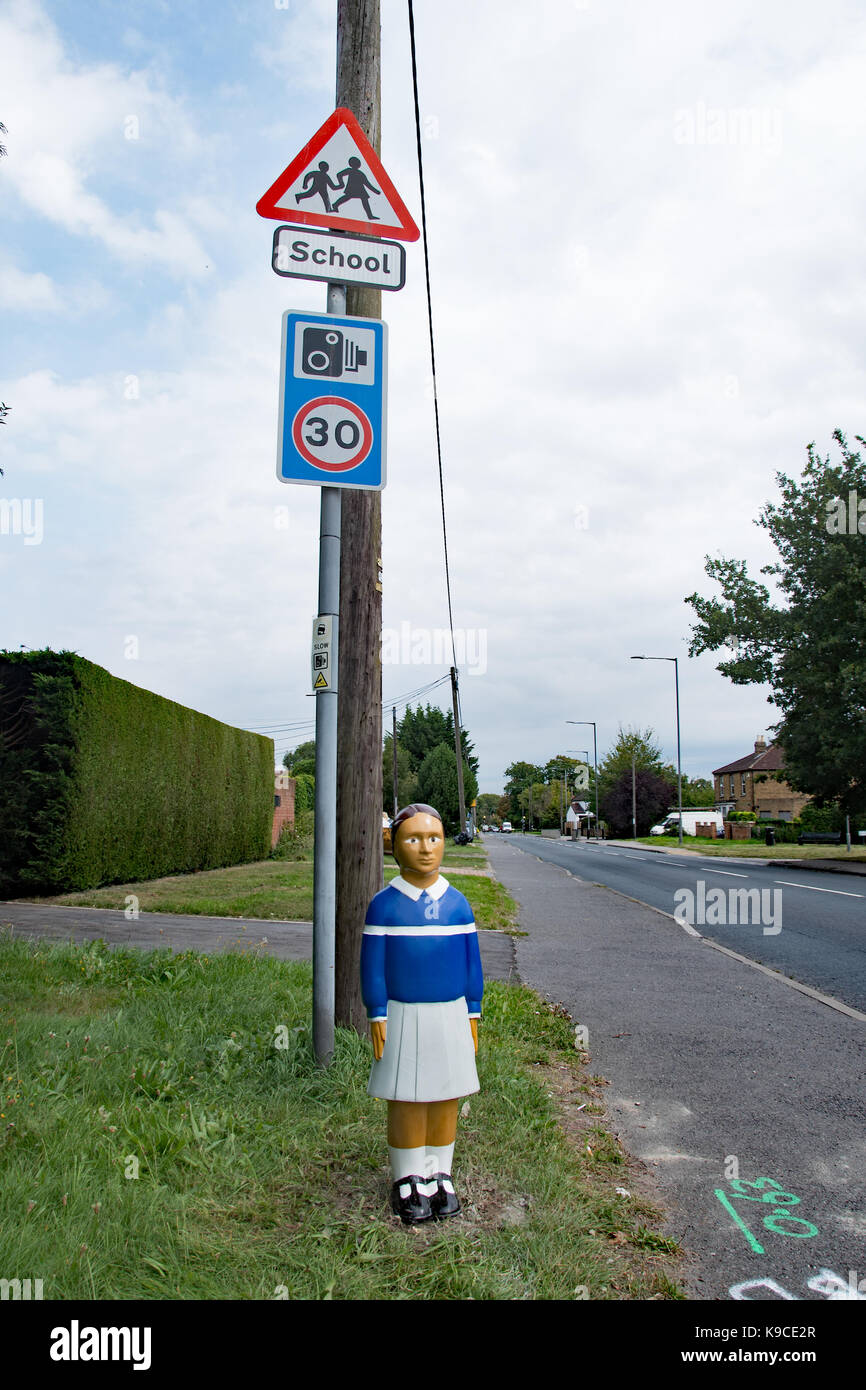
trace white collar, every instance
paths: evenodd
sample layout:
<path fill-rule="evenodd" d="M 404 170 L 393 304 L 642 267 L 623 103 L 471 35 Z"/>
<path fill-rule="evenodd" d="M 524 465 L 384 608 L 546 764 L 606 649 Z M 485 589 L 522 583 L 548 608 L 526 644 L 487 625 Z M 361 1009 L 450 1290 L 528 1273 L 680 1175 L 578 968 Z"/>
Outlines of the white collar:
<path fill-rule="evenodd" d="M 411 899 L 417 902 L 424 893 L 434 900 L 441 898 L 450 886 L 447 880 L 440 874 L 432 884 L 422 889 L 408 882 L 399 875 L 393 878 L 388 886 L 396 889 Z"/>

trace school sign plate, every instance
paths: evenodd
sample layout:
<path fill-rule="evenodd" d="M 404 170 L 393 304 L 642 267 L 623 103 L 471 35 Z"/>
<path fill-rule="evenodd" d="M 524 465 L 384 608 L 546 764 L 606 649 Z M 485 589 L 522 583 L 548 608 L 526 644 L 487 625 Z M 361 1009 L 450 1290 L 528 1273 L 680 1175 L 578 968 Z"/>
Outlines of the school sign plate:
<path fill-rule="evenodd" d="M 277 274 L 286 277 L 360 284 L 391 291 L 399 290 L 405 285 L 405 248 L 398 243 L 334 232 L 285 225 L 274 229 L 272 267 Z"/>

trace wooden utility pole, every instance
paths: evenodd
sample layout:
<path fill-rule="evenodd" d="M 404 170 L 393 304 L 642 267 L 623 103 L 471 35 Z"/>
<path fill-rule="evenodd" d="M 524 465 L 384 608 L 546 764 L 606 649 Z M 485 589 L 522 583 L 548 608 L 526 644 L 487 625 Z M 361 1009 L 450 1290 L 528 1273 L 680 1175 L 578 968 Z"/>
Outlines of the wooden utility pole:
<path fill-rule="evenodd" d="M 381 494 L 377 491 L 344 489 L 342 499 L 342 523 L 339 670 L 335 1004 L 336 1024 L 366 1032 L 366 1015 L 361 997 L 359 962 L 364 919 L 369 901 L 383 886 L 382 787 L 381 591 L 377 588 L 378 558 L 381 554 Z M 351 109 L 377 153 L 381 153 L 380 0 L 338 0 L 336 106 Z M 381 319 L 381 291 L 362 286 L 348 286 L 346 314 Z"/>
<path fill-rule="evenodd" d="M 455 751 L 458 791 L 460 824 L 459 828 L 461 832 L 466 831 L 466 813 L 463 768 L 462 739 L 459 714 L 457 672 L 452 666 L 451 673 L 453 717 L 455 740 Z"/>

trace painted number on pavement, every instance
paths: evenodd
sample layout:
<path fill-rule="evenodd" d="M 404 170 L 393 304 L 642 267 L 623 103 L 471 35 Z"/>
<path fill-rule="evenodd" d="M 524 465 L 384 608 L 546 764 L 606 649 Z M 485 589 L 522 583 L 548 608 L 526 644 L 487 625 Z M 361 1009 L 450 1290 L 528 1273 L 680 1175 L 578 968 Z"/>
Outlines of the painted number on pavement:
<path fill-rule="evenodd" d="M 768 1205 L 773 1209 L 762 1218 L 762 1225 L 769 1233 L 798 1238 L 810 1238 L 818 1235 L 818 1227 L 800 1217 L 791 1214 L 791 1209 L 800 1203 L 799 1197 L 783 1190 L 781 1184 L 770 1178 L 760 1177 L 753 1182 L 737 1179 L 730 1182 L 730 1196 L 722 1189 L 715 1189 L 715 1195 L 747 1240 L 754 1253 L 763 1254 L 765 1249 L 758 1241 L 741 1215 L 731 1204 L 735 1201 L 750 1201 Z"/>

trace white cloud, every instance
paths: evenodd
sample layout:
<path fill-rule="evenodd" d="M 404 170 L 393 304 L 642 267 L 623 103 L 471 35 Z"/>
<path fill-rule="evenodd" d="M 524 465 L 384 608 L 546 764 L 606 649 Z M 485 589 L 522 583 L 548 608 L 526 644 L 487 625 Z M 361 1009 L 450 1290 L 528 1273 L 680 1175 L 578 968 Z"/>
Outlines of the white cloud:
<path fill-rule="evenodd" d="M 135 151 L 142 142 L 152 151 L 164 147 L 175 161 L 198 151 L 201 143 L 180 102 L 172 99 L 145 71 L 126 73 L 116 63 L 78 64 L 66 53 L 57 29 L 39 6 L 19 0 L 0 15 L 0 50 L 4 55 L 4 121 L 10 133 L 3 173 L 29 210 L 77 235 L 92 237 L 124 261 L 161 264 L 176 274 L 202 274 L 208 257 L 183 216 L 169 206 L 150 208 L 150 226 L 142 226 L 140 216 L 115 213 L 106 198 L 87 189 L 95 161 L 121 181 L 134 178 Z"/>

